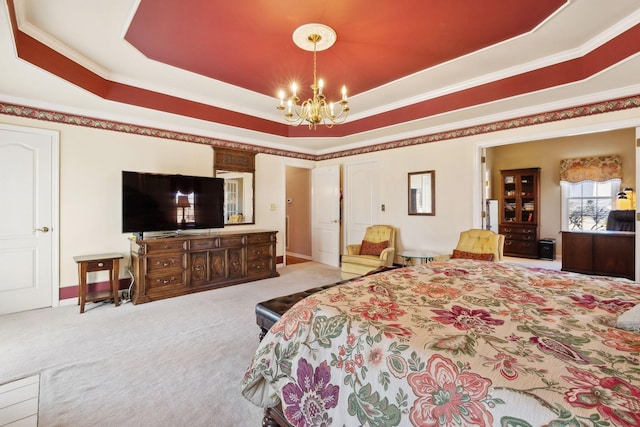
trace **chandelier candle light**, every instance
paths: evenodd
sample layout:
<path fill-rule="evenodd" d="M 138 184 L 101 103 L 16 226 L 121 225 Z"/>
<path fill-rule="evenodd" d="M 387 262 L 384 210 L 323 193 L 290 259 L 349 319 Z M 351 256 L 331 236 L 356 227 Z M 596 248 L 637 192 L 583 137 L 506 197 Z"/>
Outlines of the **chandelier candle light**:
<path fill-rule="evenodd" d="M 336 42 L 336 32 L 331 28 L 322 24 L 311 23 L 300 26 L 293 32 L 293 41 L 301 49 L 313 52 L 313 84 L 310 86 L 313 92 L 313 97 L 299 104 L 300 99 L 297 94 L 298 88 L 295 82 L 291 85 L 292 96 L 285 101 L 285 91 L 278 92 L 280 101 L 277 109 L 283 111 L 285 120 L 296 126 L 306 121 L 310 129 L 316 129 L 316 125 L 323 124 L 330 129 L 335 124 L 343 123 L 346 119 L 350 109 L 348 103 L 346 86 L 342 86 L 342 97 L 337 106 L 332 102 L 327 103 L 323 93 L 324 83 L 322 79 L 318 80 L 316 70 L 316 52 L 326 50 Z"/>

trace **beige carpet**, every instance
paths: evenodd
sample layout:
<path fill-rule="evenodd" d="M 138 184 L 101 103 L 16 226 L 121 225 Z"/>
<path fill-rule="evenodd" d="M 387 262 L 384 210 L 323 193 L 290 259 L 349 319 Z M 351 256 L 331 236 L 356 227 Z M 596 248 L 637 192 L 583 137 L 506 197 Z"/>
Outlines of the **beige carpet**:
<path fill-rule="evenodd" d="M 257 345 L 258 329 L 255 323 L 255 304 L 264 300 L 339 280 L 339 269 L 311 262 L 278 268 L 280 277 L 135 306 L 129 303 L 120 306 L 91 304 L 85 314 L 80 315 L 76 305 L 0 316 L 0 384 L 41 373 L 39 412 L 39 426 L 236 426 L 248 427 L 261 425 L 262 410 L 245 400 L 240 393 L 241 378 Z"/>

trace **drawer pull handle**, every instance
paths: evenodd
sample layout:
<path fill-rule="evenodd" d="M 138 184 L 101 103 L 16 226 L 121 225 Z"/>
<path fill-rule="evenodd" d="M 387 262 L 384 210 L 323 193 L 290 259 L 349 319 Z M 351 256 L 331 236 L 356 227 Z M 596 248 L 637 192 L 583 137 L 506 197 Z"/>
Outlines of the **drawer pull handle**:
<path fill-rule="evenodd" d="M 201 271 L 205 268 L 201 265 L 197 265 L 195 268 L 196 271 Z"/>
<path fill-rule="evenodd" d="M 163 263 L 162 261 L 162 265 L 163 267 L 167 267 L 171 266 L 172 262 L 168 261 L 164 261 Z"/>
<path fill-rule="evenodd" d="M 169 249 L 171 247 L 169 245 L 165 245 L 161 248 L 165 249 Z"/>
<path fill-rule="evenodd" d="M 164 284 L 168 284 L 175 280 L 175 277 L 171 277 L 170 279 L 166 279 L 162 280 L 158 279 L 157 282 Z"/>
<path fill-rule="evenodd" d="M 96 265 L 98 265 L 98 267 L 103 267 L 104 265 L 104 263 L 100 262 Z"/>
<path fill-rule="evenodd" d="M 258 255 L 262 254 L 262 251 L 257 250 L 259 251 L 254 251 L 254 254 Z"/>

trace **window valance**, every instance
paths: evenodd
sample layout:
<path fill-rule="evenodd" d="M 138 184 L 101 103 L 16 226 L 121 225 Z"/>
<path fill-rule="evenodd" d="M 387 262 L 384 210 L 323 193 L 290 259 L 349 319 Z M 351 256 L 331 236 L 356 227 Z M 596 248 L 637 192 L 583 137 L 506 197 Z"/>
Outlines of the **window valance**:
<path fill-rule="evenodd" d="M 601 182 L 607 181 L 613 179 L 622 179 L 622 163 L 620 155 L 613 155 L 609 156 L 603 156 L 568 159 L 560 160 L 560 180 L 573 183 L 590 180 L 590 181 Z"/>

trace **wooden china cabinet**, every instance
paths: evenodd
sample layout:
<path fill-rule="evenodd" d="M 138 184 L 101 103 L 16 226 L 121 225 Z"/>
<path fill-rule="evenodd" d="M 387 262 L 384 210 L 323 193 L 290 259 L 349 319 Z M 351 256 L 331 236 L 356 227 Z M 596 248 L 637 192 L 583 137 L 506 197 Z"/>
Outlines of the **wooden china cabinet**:
<path fill-rule="evenodd" d="M 539 182 L 540 168 L 501 170 L 501 191 L 499 199 L 499 233 L 505 236 L 504 255 L 531 258 L 538 258 L 539 215 L 540 211 Z"/>

